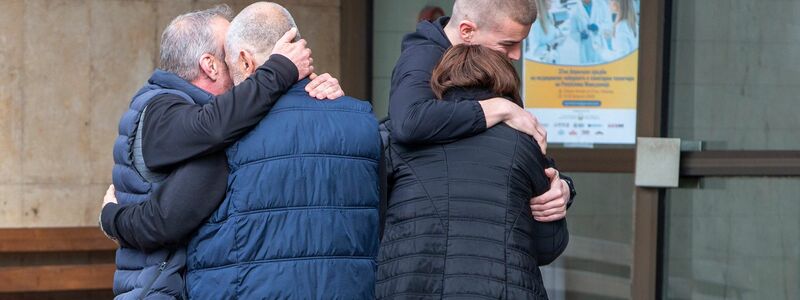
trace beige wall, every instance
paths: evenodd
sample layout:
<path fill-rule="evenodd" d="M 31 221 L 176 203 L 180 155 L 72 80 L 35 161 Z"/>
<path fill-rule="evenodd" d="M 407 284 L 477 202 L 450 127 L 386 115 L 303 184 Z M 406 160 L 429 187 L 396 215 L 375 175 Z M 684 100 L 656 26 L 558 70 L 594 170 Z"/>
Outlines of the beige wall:
<path fill-rule="evenodd" d="M 158 45 L 161 31 L 175 15 L 191 10 L 206 8 L 221 1 L 188 0 L 1 0 L 0 5 L 0 227 L 94 226 L 104 192 L 111 180 L 112 157 L 111 152 L 117 129 L 118 118 L 128 105 L 131 96 L 145 81 L 158 63 Z M 303 35 L 314 51 L 316 70 L 340 74 L 340 0 L 302 0 L 298 1 L 281 1 L 293 14 Z M 252 1 L 232 1 L 225 1 L 237 12 Z"/>

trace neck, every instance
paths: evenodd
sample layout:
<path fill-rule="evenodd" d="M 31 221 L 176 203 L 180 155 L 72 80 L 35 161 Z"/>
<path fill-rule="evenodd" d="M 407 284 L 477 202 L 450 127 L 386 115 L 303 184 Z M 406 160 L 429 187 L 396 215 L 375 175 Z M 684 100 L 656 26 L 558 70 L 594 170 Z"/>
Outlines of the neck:
<path fill-rule="evenodd" d="M 452 20 L 447 24 L 443 30 L 444 30 L 446 36 L 452 45 L 455 46 L 463 43 L 463 41 L 460 37 L 458 30 L 455 26 L 451 26 L 451 24 L 453 24 Z"/>
<path fill-rule="evenodd" d="M 190 82 L 190 83 L 207 92 L 211 94 L 216 96 L 220 94 L 222 94 L 217 92 L 214 86 L 213 81 L 203 76 L 200 76 L 200 78 L 194 80 Z"/>

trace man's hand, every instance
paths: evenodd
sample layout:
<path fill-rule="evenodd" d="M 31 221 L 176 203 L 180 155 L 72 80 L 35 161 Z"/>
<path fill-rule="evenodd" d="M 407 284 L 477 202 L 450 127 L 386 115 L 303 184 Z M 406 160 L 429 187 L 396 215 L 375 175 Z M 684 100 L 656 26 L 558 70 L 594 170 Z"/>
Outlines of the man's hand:
<path fill-rule="evenodd" d="M 297 28 L 292 28 L 281 37 L 276 43 L 271 54 L 279 54 L 285 56 L 294 63 L 298 70 L 299 76 L 298 80 L 302 79 L 310 75 L 313 71 L 313 60 L 311 56 L 311 50 L 307 48 L 307 42 L 303 39 L 301 39 L 296 42 L 291 42 L 297 37 Z"/>
<path fill-rule="evenodd" d="M 103 199 L 103 202 L 102 207 L 104 207 L 108 204 L 111 203 L 118 204 L 117 200 L 115 196 L 115 187 L 112 185 L 110 185 Z"/>
<path fill-rule="evenodd" d="M 505 123 L 512 128 L 527 134 L 533 137 L 539 145 L 543 154 L 546 154 L 547 144 L 547 132 L 540 124 L 537 118 L 533 114 L 514 104 L 509 102 L 513 106 L 504 122 Z"/>
<path fill-rule="evenodd" d="M 546 175 L 550 180 L 550 190 L 539 196 L 531 199 L 530 204 L 534 219 L 541 222 L 550 222 L 562 219 L 566 216 L 567 205 L 570 195 L 569 188 L 566 182 L 559 177 L 558 171 L 553 168 L 549 168 L 544 170 Z"/>
<path fill-rule="evenodd" d="M 547 134 L 545 129 L 540 125 L 538 120 L 535 116 L 507 99 L 497 97 L 484 100 L 478 102 L 483 110 L 486 122 L 486 127 L 490 128 L 501 122 L 505 123 L 514 129 L 530 135 L 536 140 L 544 154 L 546 154 L 547 140 Z"/>
<path fill-rule="evenodd" d="M 305 89 L 309 94 L 310 96 L 320 100 L 325 99 L 333 100 L 342 96 L 344 96 L 344 92 L 341 87 L 337 79 L 326 73 L 318 76 L 313 73 L 310 76 L 311 82 L 307 84 Z"/>
<path fill-rule="evenodd" d="M 112 183 L 109 187 L 104 197 L 100 215 L 98 221 L 100 229 L 106 237 L 114 242 L 119 245 L 118 240 L 107 233 L 105 228 L 103 227 L 102 216 L 103 208 L 110 203 L 117 204 L 117 200 L 115 196 L 115 189 Z"/>

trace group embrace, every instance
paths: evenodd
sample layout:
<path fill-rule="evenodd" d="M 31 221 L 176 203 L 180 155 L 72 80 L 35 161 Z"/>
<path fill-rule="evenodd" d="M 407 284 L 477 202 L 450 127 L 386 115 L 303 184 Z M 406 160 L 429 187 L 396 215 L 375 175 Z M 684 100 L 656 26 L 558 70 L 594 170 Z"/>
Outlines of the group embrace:
<path fill-rule="evenodd" d="M 521 45 L 537 15 L 534 0 L 456 0 L 452 16 L 421 24 L 403 39 L 403 49 L 392 75 L 388 120 L 378 123 L 368 102 L 348 97 L 332 75 L 314 73 L 312 54 L 289 12 L 277 3 L 259 2 L 248 6 L 232 19 L 227 5 L 177 16 L 165 29 L 161 39 L 159 68 L 133 97 L 121 119 L 114 149 L 113 184 L 106 193 L 100 218 L 101 230 L 118 243 L 114 291 L 117 299 L 431 299 L 454 298 L 510 299 L 548 299 L 538 267 L 556 259 L 567 246 L 566 212 L 576 194 L 571 178 L 559 174 L 546 152 L 546 133 L 535 117 L 522 108 L 519 77 L 510 61 L 520 59 Z"/>

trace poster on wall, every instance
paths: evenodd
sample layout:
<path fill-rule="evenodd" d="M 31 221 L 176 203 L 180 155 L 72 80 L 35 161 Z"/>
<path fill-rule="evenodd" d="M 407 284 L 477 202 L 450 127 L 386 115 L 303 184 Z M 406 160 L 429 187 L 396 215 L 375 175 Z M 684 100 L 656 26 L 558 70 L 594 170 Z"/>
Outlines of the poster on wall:
<path fill-rule="evenodd" d="M 583 145 L 604 144 L 634 144 L 636 132 L 636 112 L 639 38 L 639 0 L 536 0 L 540 12 L 524 44 L 524 75 L 523 79 L 525 108 L 535 114 L 548 132 L 548 142 Z"/>

